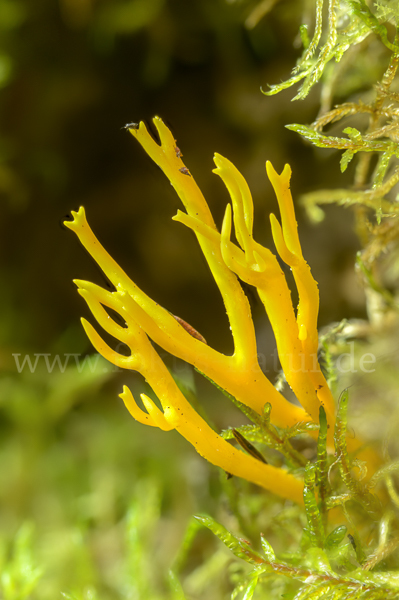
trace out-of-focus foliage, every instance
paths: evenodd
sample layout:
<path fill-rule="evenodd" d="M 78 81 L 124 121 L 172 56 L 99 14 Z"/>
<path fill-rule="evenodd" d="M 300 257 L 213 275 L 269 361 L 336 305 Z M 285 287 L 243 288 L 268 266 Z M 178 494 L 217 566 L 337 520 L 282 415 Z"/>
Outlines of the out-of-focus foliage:
<path fill-rule="evenodd" d="M 68 598 L 103 599 L 134 597 L 164 598 L 169 586 L 167 575 L 173 549 L 177 552 L 184 525 L 178 517 L 190 515 L 191 500 L 183 475 L 186 466 L 176 459 L 171 465 L 167 453 L 160 456 L 154 436 L 132 436 L 131 423 L 121 406 L 118 411 L 109 401 L 110 389 L 99 390 L 115 375 L 110 365 L 98 355 L 73 358 L 59 371 L 56 364 L 49 373 L 42 355 L 35 370 L 20 368 L 20 376 L 3 374 L 0 386 L 2 401 L 1 485 L 0 584 L 1 596 L 8 600 L 60 598 L 63 591 Z M 170 450 L 179 455 L 179 446 L 174 440 Z"/>

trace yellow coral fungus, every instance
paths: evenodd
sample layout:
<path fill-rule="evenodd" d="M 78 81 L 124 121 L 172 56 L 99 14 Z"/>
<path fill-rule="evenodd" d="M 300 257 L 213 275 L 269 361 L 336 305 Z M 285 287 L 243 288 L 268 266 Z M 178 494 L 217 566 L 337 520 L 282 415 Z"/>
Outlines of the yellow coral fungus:
<path fill-rule="evenodd" d="M 161 167 L 178 194 L 187 212 L 179 211 L 175 219 L 194 231 L 223 299 L 230 324 L 235 349 L 231 356 L 224 355 L 209 347 L 200 336 L 193 336 L 186 325 L 144 294 L 130 279 L 100 244 L 88 225 L 83 207 L 72 213 L 74 221 L 66 221 L 66 226 L 73 230 L 115 287 L 115 291 L 108 291 L 92 283 L 77 281 L 78 290 L 105 331 L 128 346 L 131 355 L 122 356 L 107 345 L 89 322 L 82 320 L 87 334 L 96 349 L 111 362 L 117 366 L 137 371 L 143 375 L 159 399 L 163 410 L 159 409 L 147 395 L 141 395 L 146 412 L 138 407 L 129 389 L 125 387 L 121 396 L 131 414 L 137 421 L 165 430 L 176 429 L 209 461 L 230 473 L 247 479 L 283 497 L 302 503 L 303 483 L 285 470 L 271 466 L 235 448 L 209 427 L 186 400 L 151 343 L 150 339 L 167 351 L 191 364 L 238 400 L 261 415 L 266 401 L 272 405 L 271 420 L 277 426 L 291 426 L 301 421 L 318 421 L 320 404 L 324 406 L 331 434 L 334 426 L 334 402 L 317 360 L 318 337 L 316 328 L 319 300 L 317 285 L 302 255 L 289 185 L 291 171 L 288 164 L 279 176 L 267 162 L 267 172 L 276 193 L 281 213 L 281 225 L 272 214 L 271 221 L 273 237 L 280 258 L 291 267 L 299 294 L 299 309 L 295 312 L 286 280 L 275 255 L 252 239 L 253 203 L 248 184 L 231 162 L 216 153 L 214 160 L 217 173 L 226 185 L 232 201 L 227 207 L 221 233 L 217 230 L 205 199 L 181 158 L 172 134 L 158 117 L 154 121 L 160 137 L 160 145 L 151 137 L 144 124 L 128 126 L 130 132 L 140 143 L 155 163 Z M 277 391 L 261 370 L 258 361 L 254 327 L 248 302 L 238 279 L 255 286 L 264 305 L 274 332 L 279 356 L 287 380 L 303 408 L 291 404 Z M 118 325 L 103 307 L 111 308 L 122 316 L 126 326 Z M 233 222 L 238 246 L 232 243 L 230 239 Z"/>

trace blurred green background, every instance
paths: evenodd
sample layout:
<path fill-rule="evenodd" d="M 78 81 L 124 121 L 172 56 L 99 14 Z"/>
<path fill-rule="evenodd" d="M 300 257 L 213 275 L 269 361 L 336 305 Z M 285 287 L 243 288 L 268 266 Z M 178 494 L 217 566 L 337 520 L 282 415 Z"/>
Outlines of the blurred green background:
<path fill-rule="evenodd" d="M 209 0 L 0 0 L 0 276 L 1 280 L 0 351 L 2 370 L 0 385 L 0 534 L 1 598 L 10 599 L 36 598 L 43 600 L 67 597 L 76 599 L 171 598 L 164 576 L 179 548 L 186 523 L 194 511 L 217 511 L 220 494 L 219 472 L 205 464 L 176 432 L 162 433 L 133 422 L 116 396 L 127 383 L 137 392 L 146 390 L 144 382 L 133 374 L 124 374 L 94 356 L 92 363 L 81 363 L 93 351 L 78 321 L 81 315 L 94 322 L 72 283 L 73 277 L 103 283 L 103 278 L 74 235 L 60 225 L 69 211 L 85 206 L 90 225 L 111 254 L 145 292 L 200 331 L 212 346 L 226 353 L 233 351 L 224 307 L 191 232 L 170 219 L 181 205 L 167 180 L 122 125 L 159 115 L 171 127 L 185 162 L 201 188 L 219 225 L 229 198 L 221 181 L 212 172 L 214 151 L 229 157 L 244 174 L 253 192 L 257 222 L 255 233 L 258 241 L 272 245 L 267 215 L 278 208 L 263 166 L 268 158 L 279 171 L 288 161 L 293 169 L 292 187 L 295 195 L 337 183 L 339 155 L 314 151 L 283 125 L 294 122 L 310 123 L 316 116 L 319 102 L 317 90 L 304 102 L 291 104 L 292 90 L 267 99 L 259 89 L 288 77 L 298 55 L 298 35 L 302 5 L 295 0 L 282 0 L 252 29 L 244 25 L 257 2 Z M 353 276 L 353 258 L 357 246 L 349 217 L 342 219 L 342 209 L 328 208 L 328 220 L 314 229 L 298 210 L 301 240 L 321 292 L 321 324 L 364 313 L 364 300 Z M 169 358 L 169 366 L 201 397 L 219 428 L 240 420 L 229 405 L 185 366 Z M 260 351 L 269 357 L 275 345 L 259 302 L 249 293 L 258 327 Z M 193 598 L 209 597 L 209 581 L 198 572 Z M 201 564 L 203 550 L 199 544 L 192 565 Z M 223 598 L 229 584 L 211 594 Z M 340 186 L 352 176 L 344 174 Z"/>

